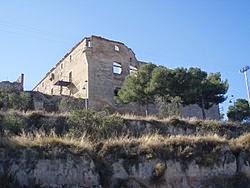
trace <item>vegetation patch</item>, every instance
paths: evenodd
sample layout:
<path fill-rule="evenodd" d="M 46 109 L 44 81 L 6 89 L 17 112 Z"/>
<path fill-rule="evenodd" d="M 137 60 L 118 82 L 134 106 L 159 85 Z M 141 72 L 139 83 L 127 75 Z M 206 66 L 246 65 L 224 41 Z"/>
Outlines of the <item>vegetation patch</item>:
<path fill-rule="evenodd" d="M 178 136 L 166 137 L 156 134 L 151 135 L 145 135 L 139 138 L 120 137 L 115 139 L 114 138 L 104 141 L 102 149 L 98 152 L 102 157 L 111 159 L 115 161 L 122 158 L 130 161 L 134 161 L 130 159 L 135 159 L 136 162 L 145 160 L 149 157 L 151 159 L 156 158 L 164 160 L 176 160 L 184 163 L 188 163 L 195 160 L 197 164 L 204 166 L 209 166 L 213 165 L 219 161 L 221 153 L 222 148 L 229 145 L 225 139 L 214 136 L 204 136 L 206 137 L 198 136 Z"/>

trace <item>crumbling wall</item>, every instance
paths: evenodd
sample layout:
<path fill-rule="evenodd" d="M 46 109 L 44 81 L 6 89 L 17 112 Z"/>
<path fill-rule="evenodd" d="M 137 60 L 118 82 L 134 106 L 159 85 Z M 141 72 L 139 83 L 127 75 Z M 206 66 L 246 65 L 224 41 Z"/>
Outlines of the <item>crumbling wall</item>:
<path fill-rule="evenodd" d="M 23 87 L 22 83 L 17 82 L 3 81 L 1 82 L 0 83 L 0 90 L 13 91 L 23 91 Z"/>
<path fill-rule="evenodd" d="M 85 109 L 85 106 L 86 104 L 84 99 L 76 98 L 68 96 L 54 96 L 43 94 L 39 92 L 32 91 L 31 94 L 33 105 L 31 108 L 33 110 L 43 111 L 52 112 L 68 112 L 72 110 L 81 109 Z"/>

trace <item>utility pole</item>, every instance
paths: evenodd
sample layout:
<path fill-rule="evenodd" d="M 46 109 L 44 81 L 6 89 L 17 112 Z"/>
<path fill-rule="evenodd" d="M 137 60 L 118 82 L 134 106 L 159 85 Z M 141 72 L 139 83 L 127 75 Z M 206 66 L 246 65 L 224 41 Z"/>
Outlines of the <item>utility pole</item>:
<path fill-rule="evenodd" d="M 249 84 L 247 72 L 250 68 L 249 66 L 246 66 L 244 67 L 239 71 L 244 74 L 245 78 L 246 87 L 247 91 L 247 95 L 249 104 L 250 104 L 250 97 L 249 88 Z"/>

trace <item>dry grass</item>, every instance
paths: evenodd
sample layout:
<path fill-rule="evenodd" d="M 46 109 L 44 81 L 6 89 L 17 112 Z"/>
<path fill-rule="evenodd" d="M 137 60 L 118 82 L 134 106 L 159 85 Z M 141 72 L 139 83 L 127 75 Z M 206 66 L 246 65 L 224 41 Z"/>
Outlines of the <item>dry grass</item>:
<path fill-rule="evenodd" d="M 129 135 L 118 137 L 114 137 L 104 140 L 100 140 L 104 145 L 110 147 L 119 145 L 125 147 L 131 144 L 138 144 L 139 148 L 143 149 L 151 147 L 157 148 L 163 145 L 180 144 L 193 144 L 205 142 L 224 143 L 228 143 L 226 139 L 217 135 L 197 136 L 180 136 L 182 135 L 174 136 L 163 136 L 156 133 L 154 134 L 150 134 L 144 135 L 138 138 L 127 136 Z M 93 142 L 90 141 L 88 136 L 85 134 L 80 138 L 75 138 L 68 136 L 58 136 L 52 131 L 48 136 L 43 132 L 38 132 L 30 134 L 23 133 L 19 136 L 1 137 L 0 142 L 1 140 L 1 146 L 8 145 L 8 143 L 14 144 L 9 146 L 13 148 L 18 146 L 27 147 L 42 146 L 59 144 L 68 145 L 80 148 L 93 149 L 93 146 L 98 145 L 98 141 Z M 244 138 L 238 138 L 242 142 L 236 141 L 242 144 L 245 137 L 245 135 Z M 248 135 L 250 139 L 250 134 Z"/>
<path fill-rule="evenodd" d="M 4 111 L 0 111 L 0 114 L 4 115 L 9 114 L 16 114 L 20 116 L 27 117 L 28 117 L 34 114 L 38 114 L 49 117 L 62 116 L 62 117 L 65 116 L 65 117 L 70 115 L 70 113 L 68 112 L 59 113 L 57 112 L 50 112 L 35 110 L 37 111 L 31 110 L 33 111 L 28 111 L 24 112 L 24 111 L 9 109 L 11 110 L 6 111 L 2 112 Z"/>
<path fill-rule="evenodd" d="M 141 120 L 152 121 L 152 120 L 157 121 L 160 119 L 156 116 L 155 115 L 141 116 L 133 114 L 118 114 L 116 115 L 124 119 L 131 120 L 139 120 L 137 121 Z"/>
<path fill-rule="evenodd" d="M 218 135 L 196 136 L 185 136 L 181 135 L 173 136 L 163 136 L 156 133 L 154 134 L 150 134 L 144 135 L 138 138 L 126 136 L 113 138 L 107 139 L 104 143 L 109 146 L 116 145 L 126 146 L 129 144 L 133 143 L 137 143 L 138 144 L 140 148 L 156 147 L 160 147 L 163 145 L 178 144 L 194 144 L 204 142 L 211 142 L 223 144 L 227 143 L 227 139 L 223 137 L 219 137 Z"/>
<path fill-rule="evenodd" d="M 14 151 L 27 148 L 37 149 L 41 151 L 47 152 L 49 156 L 52 156 L 51 151 L 54 157 L 55 156 L 67 153 L 69 150 L 77 153 L 86 151 L 91 153 L 96 156 L 103 157 L 110 155 L 115 158 L 127 158 L 145 156 L 148 158 L 161 157 L 165 159 L 174 159 L 184 161 L 188 161 L 196 159 L 199 160 L 195 162 L 208 166 L 214 164 L 218 158 L 223 147 L 227 147 L 234 151 L 249 150 L 250 146 L 250 134 L 244 135 L 236 139 L 228 140 L 225 138 L 217 135 L 197 136 L 163 136 L 156 133 L 144 135 L 138 138 L 127 136 L 113 137 L 108 139 L 95 141 L 89 141 L 89 138 L 85 135 L 78 139 L 67 136 L 59 137 L 52 132 L 49 136 L 42 132 L 38 132 L 35 134 L 23 134 L 19 136 L 0 137 L 0 148 L 11 149 Z"/>
<path fill-rule="evenodd" d="M 242 149 L 250 151 L 250 133 L 247 133 L 243 135 L 238 138 L 230 140 L 230 144 L 231 148 L 235 150 L 238 149 Z"/>
<path fill-rule="evenodd" d="M 129 120 L 134 120 L 141 121 L 139 120 L 148 121 L 156 121 L 164 123 L 168 123 L 172 121 L 177 119 L 184 122 L 195 125 L 198 125 L 201 121 L 203 124 L 207 124 L 214 125 L 220 124 L 224 123 L 222 121 L 214 120 L 208 120 L 210 119 L 205 120 L 199 119 L 195 117 L 188 118 L 173 116 L 172 117 L 160 118 L 155 115 L 141 116 L 133 114 L 121 114 L 123 115 L 118 114 L 116 115 L 124 119 Z"/>
<path fill-rule="evenodd" d="M 37 133 L 29 134 L 23 133 L 19 136 L 1 137 L 0 141 L 0 145 L 3 146 L 11 148 L 24 147 L 44 147 L 48 146 L 65 145 L 83 149 L 92 150 L 92 145 L 85 133 L 81 138 L 73 138 L 67 135 L 62 137 L 61 136 L 57 136 L 54 132 L 52 132 L 48 135 L 43 132 L 35 132 Z"/>

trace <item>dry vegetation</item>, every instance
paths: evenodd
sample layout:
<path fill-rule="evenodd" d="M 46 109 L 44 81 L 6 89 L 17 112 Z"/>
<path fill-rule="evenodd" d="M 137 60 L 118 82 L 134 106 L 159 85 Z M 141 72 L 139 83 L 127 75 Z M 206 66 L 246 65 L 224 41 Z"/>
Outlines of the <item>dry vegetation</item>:
<path fill-rule="evenodd" d="M 108 116 L 102 113 L 80 111 L 73 114 L 66 113 L 64 114 L 55 114 L 40 112 L 29 112 L 25 113 L 19 112 L 14 112 L 0 113 L 0 128 L 2 131 L 0 141 L 0 147 L 12 149 L 25 148 L 38 148 L 69 147 L 81 151 L 88 151 L 103 156 L 111 155 L 113 157 L 123 156 L 128 157 L 145 155 L 148 157 L 162 157 L 166 158 L 170 157 L 190 160 L 195 156 L 210 156 L 210 159 L 225 146 L 229 147 L 233 150 L 237 150 L 241 149 L 250 150 L 250 133 L 244 129 L 245 134 L 236 138 L 231 137 L 229 140 L 228 135 L 216 134 L 218 130 L 222 131 L 233 131 L 243 127 L 240 125 L 235 125 L 222 122 L 210 120 L 204 121 L 196 119 L 185 119 L 173 117 L 172 118 L 160 119 L 154 116 L 145 117 L 130 115 L 114 115 Z M 199 127 L 199 129 L 206 130 L 202 135 L 198 132 L 194 132 L 189 135 L 172 135 L 166 132 L 170 125 L 173 127 L 181 127 L 185 130 L 187 127 Z M 125 127 L 132 121 L 151 123 L 151 127 L 157 127 L 151 131 L 138 134 L 133 132 L 134 124 L 130 124 L 129 127 Z M 57 127 L 63 130 L 58 133 Z M 231 129 L 234 125 L 237 129 Z M 215 130 L 213 133 L 211 130 Z"/>
<path fill-rule="evenodd" d="M 61 145 L 70 146 L 83 149 L 91 149 L 92 147 L 91 143 L 87 140 L 89 139 L 84 134 L 82 138 L 74 138 L 67 136 L 57 136 L 53 131 L 52 133 L 48 135 L 43 132 L 37 132 L 34 134 L 28 134 L 22 133 L 22 134 L 18 136 L 2 137 L 1 140 L 1 146 L 5 145 L 12 148 L 25 147 L 29 148 L 34 147 L 41 147 L 53 145 Z"/>
<path fill-rule="evenodd" d="M 189 155 L 192 156 L 197 154 L 201 155 L 204 153 L 216 152 L 224 146 L 229 146 L 232 150 L 241 149 L 250 150 L 250 133 L 243 135 L 236 139 L 227 140 L 226 138 L 217 135 L 197 136 L 164 136 L 157 134 L 148 134 L 137 138 L 128 136 L 116 137 L 112 137 L 108 139 L 100 140 L 92 140 L 85 134 L 80 138 L 74 138 L 68 135 L 62 136 L 57 136 L 56 134 L 52 133 L 48 135 L 42 132 L 37 132 L 34 134 L 26 134 L 24 133 L 18 136 L 2 136 L 0 139 L 0 147 L 8 149 L 28 148 L 59 147 L 70 147 L 80 151 L 86 150 L 91 152 L 100 154 L 100 156 L 113 155 L 120 156 L 120 154 L 128 156 L 134 155 L 149 154 L 153 156 L 158 156 L 165 153 L 166 154 L 175 153 L 175 157 L 185 157 Z"/>
<path fill-rule="evenodd" d="M 179 117 L 173 116 L 172 117 L 160 118 L 154 115 L 144 116 L 140 116 L 133 114 L 122 114 L 124 115 L 117 114 L 117 116 L 122 118 L 123 119 L 129 120 L 144 121 L 153 121 L 165 123 L 167 124 L 177 120 L 180 122 L 188 123 L 188 124 L 197 126 L 201 125 L 216 126 L 224 125 L 228 125 L 231 126 L 236 124 L 232 122 L 221 121 L 215 120 L 202 120 L 194 117 L 188 118 Z"/>

